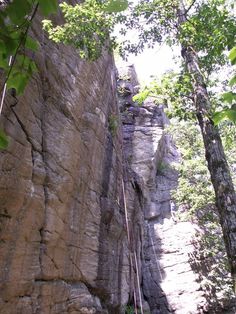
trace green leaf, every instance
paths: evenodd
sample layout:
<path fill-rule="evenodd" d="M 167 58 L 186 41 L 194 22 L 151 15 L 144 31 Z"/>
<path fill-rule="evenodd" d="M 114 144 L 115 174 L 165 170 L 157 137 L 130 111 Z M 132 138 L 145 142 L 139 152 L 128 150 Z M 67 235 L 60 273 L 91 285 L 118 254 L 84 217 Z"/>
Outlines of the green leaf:
<path fill-rule="evenodd" d="M 37 67 L 34 61 L 31 61 L 29 64 L 28 68 L 28 72 L 31 77 L 33 73 L 38 71 Z"/>
<path fill-rule="evenodd" d="M 107 12 L 111 13 L 114 12 L 120 12 L 126 10 L 128 7 L 128 1 L 126 0 L 109 0 L 107 3 L 107 4 L 104 10 Z"/>
<path fill-rule="evenodd" d="M 16 49 L 18 44 L 18 40 L 16 39 L 14 39 L 10 37 L 6 37 L 4 38 L 5 40 L 5 45 L 7 54 L 10 55 L 14 53 Z"/>
<path fill-rule="evenodd" d="M 227 115 L 228 119 L 232 121 L 232 122 L 236 122 L 236 110 L 231 108 L 231 109 L 226 110 Z"/>
<path fill-rule="evenodd" d="M 6 47 L 4 41 L 0 40 L 0 53 L 6 53 Z"/>
<path fill-rule="evenodd" d="M 3 70 L 8 70 L 9 66 L 8 67 L 8 62 L 5 55 L 4 55 L 0 53 L 0 68 L 5 69 Z"/>
<path fill-rule="evenodd" d="M 215 125 L 217 125 L 222 121 L 226 119 L 228 119 L 232 121 L 232 122 L 236 122 L 236 109 L 234 105 L 229 109 L 226 109 L 219 112 L 217 112 L 214 114 L 212 119 L 213 119 Z"/>
<path fill-rule="evenodd" d="M 38 51 L 39 47 L 39 45 L 38 41 L 35 40 L 29 36 L 27 36 L 26 39 L 25 43 L 25 47 L 35 52 Z"/>
<path fill-rule="evenodd" d="M 229 82 L 229 86 L 231 86 L 231 87 L 235 85 L 236 83 L 236 74 Z"/>
<path fill-rule="evenodd" d="M 229 56 L 230 62 L 231 60 L 232 65 L 236 64 L 236 47 L 235 47 L 231 49 Z"/>
<path fill-rule="evenodd" d="M 212 119 L 215 125 L 217 125 L 223 120 L 226 118 L 227 114 L 225 111 L 225 110 L 222 111 L 214 113 Z"/>
<path fill-rule="evenodd" d="M 6 12 L 10 18 L 12 22 L 16 24 L 20 24 L 22 23 L 25 16 L 29 15 L 31 11 L 31 7 L 30 3 L 26 0 L 13 0 L 13 2 L 7 7 Z"/>
<path fill-rule="evenodd" d="M 42 10 L 43 15 L 48 16 L 49 14 L 56 13 L 58 8 L 58 1 L 56 0 L 39 0 L 38 3 L 39 1 L 39 5 L 41 12 Z"/>
<path fill-rule="evenodd" d="M 0 149 L 6 149 L 8 147 L 9 141 L 7 136 L 4 131 L 0 129 Z"/>
<path fill-rule="evenodd" d="M 23 93 L 28 82 L 30 77 L 28 73 L 17 72 L 13 72 L 10 76 L 7 82 L 7 87 L 8 89 L 13 88 L 15 89 L 17 94 L 23 94 Z"/>
<path fill-rule="evenodd" d="M 231 104 L 232 104 L 233 101 L 236 100 L 236 93 L 231 92 L 227 92 L 223 94 L 222 95 L 222 99 L 223 101 L 228 103 Z"/>

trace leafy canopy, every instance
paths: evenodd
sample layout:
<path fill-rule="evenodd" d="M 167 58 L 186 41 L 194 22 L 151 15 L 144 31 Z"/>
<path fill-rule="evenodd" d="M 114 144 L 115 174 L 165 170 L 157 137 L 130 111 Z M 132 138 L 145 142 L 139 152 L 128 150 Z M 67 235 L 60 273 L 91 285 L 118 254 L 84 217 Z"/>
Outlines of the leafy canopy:
<path fill-rule="evenodd" d="M 206 1 L 198 0 L 186 1 L 185 14 L 187 18 L 185 22 L 180 24 L 179 19 L 178 12 L 180 4 L 180 0 L 140 0 L 138 3 L 132 6 L 128 14 L 124 15 L 120 15 L 119 19 L 124 25 L 121 33 L 126 34 L 129 28 L 135 29 L 138 34 L 136 41 L 126 40 L 124 43 L 124 51 L 135 53 L 139 53 L 144 49 L 145 45 L 149 46 L 153 46 L 157 43 L 165 42 L 170 45 L 179 44 L 191 46 L 195 51 L 199 53 L 199 58 L 201 69 L 208 76 L 216 67 L 225 63 L 227 59 L 224 53 L 225 49 L 231 49 L 235 44 L 235 39 L 236 27 L 235 18 L 229 5 L 229 1 L 217 0 L 210 0 Z"/>
<path fill-rule="evenodd" d="M 229 81 L 229 86 L 231 90 L 226 92 L 222 94 L 220 99 L 224 106 L 223 110 L 219 111 L 216 111 L 213 116 L 213 120 L 215 124 L 219 124 L 222 121 L 226 119 L 230 120 L 234 123 L 236 123 L 236 92 L 234 91 L 236 84 L 236 75 L 234 75 Z M 236 65 L 236 47 L 235 47 L 230 51 L 229 58 L 230 60 L 232 65 Z"/>
<path fill-rule="evenodd" d="M 109 49 L 114 47 L 115 41 L 109 37 L 114 25 L 113 11 L 117 11 L 125 9 L 128 4 L 126 1 L 122 0 L 109 1 L 108 3 L 95 0 L 87 0 L 82 3 L 74 6 L 68 4 L 64 2 L 59 5 L 64 16 L 65 22 L 61 25 L 53 26 L 52 20 L 43 20 L 43 27 L 48 33 L 50 39 L 57 43 L 62 43 L 75 46 L 78 50 L 81 57 L 92 61 L 97 59 L 101 54 L 103 49 L 105 48 Z"/>
<path fill-rule="evenodd" d="M 236 45 L 236 28 L 235 17 L 233 13 L 234 4 L 232 1 L 216 0 L 200 1 L 202 0 L 185 1 L 186 5 L 184 13 L 186 17 L 186 21 L 179 23 L 179 1 L 169 1 L 155 0 L 149 1 L 141 0 L 132 10 L 128 19 L 122 17 L 126 27 L 136 28 L 139 34 L 137 43 L 126 42 L 125 50 L 137 53 L 144 48 L 145 45 L 152 45 L 157 42 L 165 42 L 170 45 L 175 44 L 181 45 L 182 48 L 189 47 L 198 54 L 198 67 L 205 80 L 208 87 L 215 86 L 211 77 L 216 71 L 220 71 L 222 66 L 228 64 L 228 60 L 226 50 L 232 49 L 229 56 L 232 64 L 236 64 L 236 48 L 232 48 Z M 138 97 L 146 95 L 153 95 L 153 91 L 157 94 L 164 96 L 165 100 L 171 100 L 172 108 L 178 116 L 185 119 L 189 118 L 193 118 L 196 110 L 194 104 L 194 92 L 191 85 L 192 77 L 191 80 L 184 63 L 179 74 L 169 74 L 164 76 L 161 82 L 155 82 L 151 84 L 153 86 L 146 87 Z M 216 125 L 224 119 L 228 119 L 235 123 L 236 119 L 236 94 L 233 89 L 236 82 L 235 75 L 229 82 L 231 89 L 221 96 L 217 98 L 210 89 L 208 91 L 211 98 L 212 107 L 209 113 Z M 223 110 L 219 111 L 218 103 Z"/>

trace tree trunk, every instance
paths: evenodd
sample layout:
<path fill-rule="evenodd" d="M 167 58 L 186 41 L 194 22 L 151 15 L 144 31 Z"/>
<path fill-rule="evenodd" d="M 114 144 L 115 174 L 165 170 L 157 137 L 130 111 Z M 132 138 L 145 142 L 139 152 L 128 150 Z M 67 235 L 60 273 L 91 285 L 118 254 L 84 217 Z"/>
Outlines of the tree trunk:
<path fill-rule="evenodd" d="M 192 78 L 192 82 L 197 119 L 200 126 L 205 148 L 205 154 L 211 178 L 215 193 L 216 205 L 218 210 L 228 257 L 235 290 L 236 293 L 236 211 L 236 195 L 221 139 L 219 133 L 218 129 L 210 118 L 210 111 L 211 105 L 204 78 L 199 67 L 199 63 L 197 54 L 191 46 L 182 46 L 182 57 L 184 58 L 188 71 Z M 186 21 L 185 11 L 181 8 L 178 13 L 179 26 Z"/>

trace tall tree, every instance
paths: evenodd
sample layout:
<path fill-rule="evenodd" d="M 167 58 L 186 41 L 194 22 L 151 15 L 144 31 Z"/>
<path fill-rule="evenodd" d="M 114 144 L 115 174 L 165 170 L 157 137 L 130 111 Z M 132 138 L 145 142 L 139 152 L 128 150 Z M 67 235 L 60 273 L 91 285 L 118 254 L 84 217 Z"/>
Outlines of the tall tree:
<path fill-rule="evenodd" d="M 235 33 L 236 29 L 235 20 L 229 9 L 231 6 L 230 1 L 216 0 L 201 1 L 193 0 L 191 2 L 179 0 L 170 1 L 154 0 L 150 2 L 142 0 L 133 8 L 132 15 L 129 19 L 122 17 L 125 21 L 126 27 L 136 27 L 139 32 L 139 44 L 134 44 L 128 43 L 127 47 L 129 51 L 137 52 L 143 49 L 145 42 L 149 41 L 149 45 L 166 40 L 169 42 L 180 45 L 185 69 L 189 74 L 192 87 L 192 99 L 195 110 L 195 114 L 199 124 L 203 138 L 207 163 L 215 193 L 216 206 L 218 210 L 228 257 L 235 290 L 236 274 L 236 196 L 229 169 L 218 129 L 214 124 L 212 120 L 212 105 L 207 89 L 208 77 L 214 70 L 225 63 L 224 50 L 233 46 L 235 42 Z"/>
<path fill-rule="evenodd" d="M 191 76 L 194 95 L 194 102 L 196 109 L 196 116 L 201 130 L 205 148 L 205 154 L 215 193 L 216 205 L 218 210 L 228 257 L 231 267 L 231 271 L 235 286 L 236 278 L 236 195 L 232 181 L 229 169 L 223 147 L 219 132 L 217 128 L 210 117 L 211 115 L 211 104 L 207 90 L 205 81 L 200 69 L 199 64 L 200 64 L 197 53 L 192 45 L 182 44 L 181 54 L 185 61 L 186 66 Z M 180 28 L 187 21 L 186 10 L 182 1 L 177 12 L 178 18 L 178 27 Z"/>

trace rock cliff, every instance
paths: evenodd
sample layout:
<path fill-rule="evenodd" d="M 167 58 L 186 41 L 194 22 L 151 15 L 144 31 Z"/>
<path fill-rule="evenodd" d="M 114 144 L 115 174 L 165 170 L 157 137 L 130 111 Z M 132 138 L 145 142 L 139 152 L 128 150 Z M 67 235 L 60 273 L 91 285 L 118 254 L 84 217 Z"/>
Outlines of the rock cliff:
<path fill-rule="evenodd" d="M 223 301 L 216 297 L 213 301 L 212 292 L 202 288 L 201 273 L 210 260 L 205 259 L 194 261 L 197 267 L 193 267 L 193 257 L 196 253 L 197 236 L 204 232 L 198 225 L 189 221 L 178 220 L 177 209 L 171 196 L 171 191 L 177 187 L 178 175 L 175 165 L 179 162 L 180 158 L 177 148 L 170 135 L 165 130 L 170 123 L 164 113 L 163 105 L 157 105 L 153 99 L 148 99 L 140 106 L 134 103 L 131 96 L 137 89 L 137 81 L 134 68 L 130 66 L 127 70 L 121 68 L 118 83 L 118 89 L 120 96 L 120 104 L 124 136 L 124 146 L 130 174 L 138 187 L 136 191 L 141 199 L 138 215 L 139 219 L 134 220 L 131 213 L 137 206 L 130 197 L 128 203 L 130 214 L 130 227 L 135 237 L 134 244 L 136 248 L 136 252 L 140 258 L 140 278 L 142 294 L 142 301 L 148 313 L 157 314 L 163 314 L 174 313 L 178 314 L 203 313 L 234 313 L 235 309 L 231 309 L 234 301 L 231 297 L 226 297 Z M 137 220 L 141 227 L 137 231 Z M 128 192 L 132 195 L 133 191 L 128 188 Z"/>
<path fill-rule="evenodd" d="M 116 82 L 113 58 L 106 53 L 96 62 L 87 62 L 80 60 L 75 50 L 48 41 L 42 31 L 37 28 L 33 31 L 41 43 L 41 51 L 35 58 L 39 71 L 31 81 L 24 95 L 18 99 L 11 95 L 7 97 L 1 124 L 10 138 L 10 145 L 7 150 L 0 152 L 1 171 L 0 184 L 0 220 L 1 224 L 0 256 L 0 314 L 19 313 L 26 314 L 37 313 L 119 313 L 121 304 L 125 304 L 128 300 L 129 286 L 128 279 L 129 267 L 122 201 L 122 163 L 121 154 L 122 139 L 118 124 L 118 108 L 116 99 Z M 110 122 L 115 118 L 114 125 Z"/>
<path fill-rule="evenodd" d="M 131 67 L 126 77 L 119 74 L 118 88 L 120 92 L 119 105 L 116 93 L 116 82 L 117 76 L 112 56 L 105 53 L 98 61 L 89 63 L 80 59 L 74 49 L 53 43 L 47 40 L 42 32 L 35 28 L 34 33 L 40 39 L 41 51 L 35 56 L 39 71 L 31 81 L 24 95 L 16 99 L 13 92 L 8 94 L 1 119 L 1 125 L 11 139 L 8 149 L 0 152 L 1 173 L 0 186 L 0 314 L 96 314 L 111 314 L 128 312 L 135 303 L 146 313 L 159 314 L 173 313 L 182 314 L 207 312 L 207 302 L 196 275 L 189 265 L 189 255 L 194 249 L 192 241 L 197 228 L 189 223 L 176 223 L 174 205 L 171 200 L 170 190 L 177 185 L 177 174 L 171 164 L 180 158 L 170 136 L 164 132 L 164 127 L 168 122 L 161 105 L 157 106 L 150 100 L 138 108 L 131 99 L 136 90 L 137 81 Z M 122 113 L 120 120 L 119 106 Z"/>

